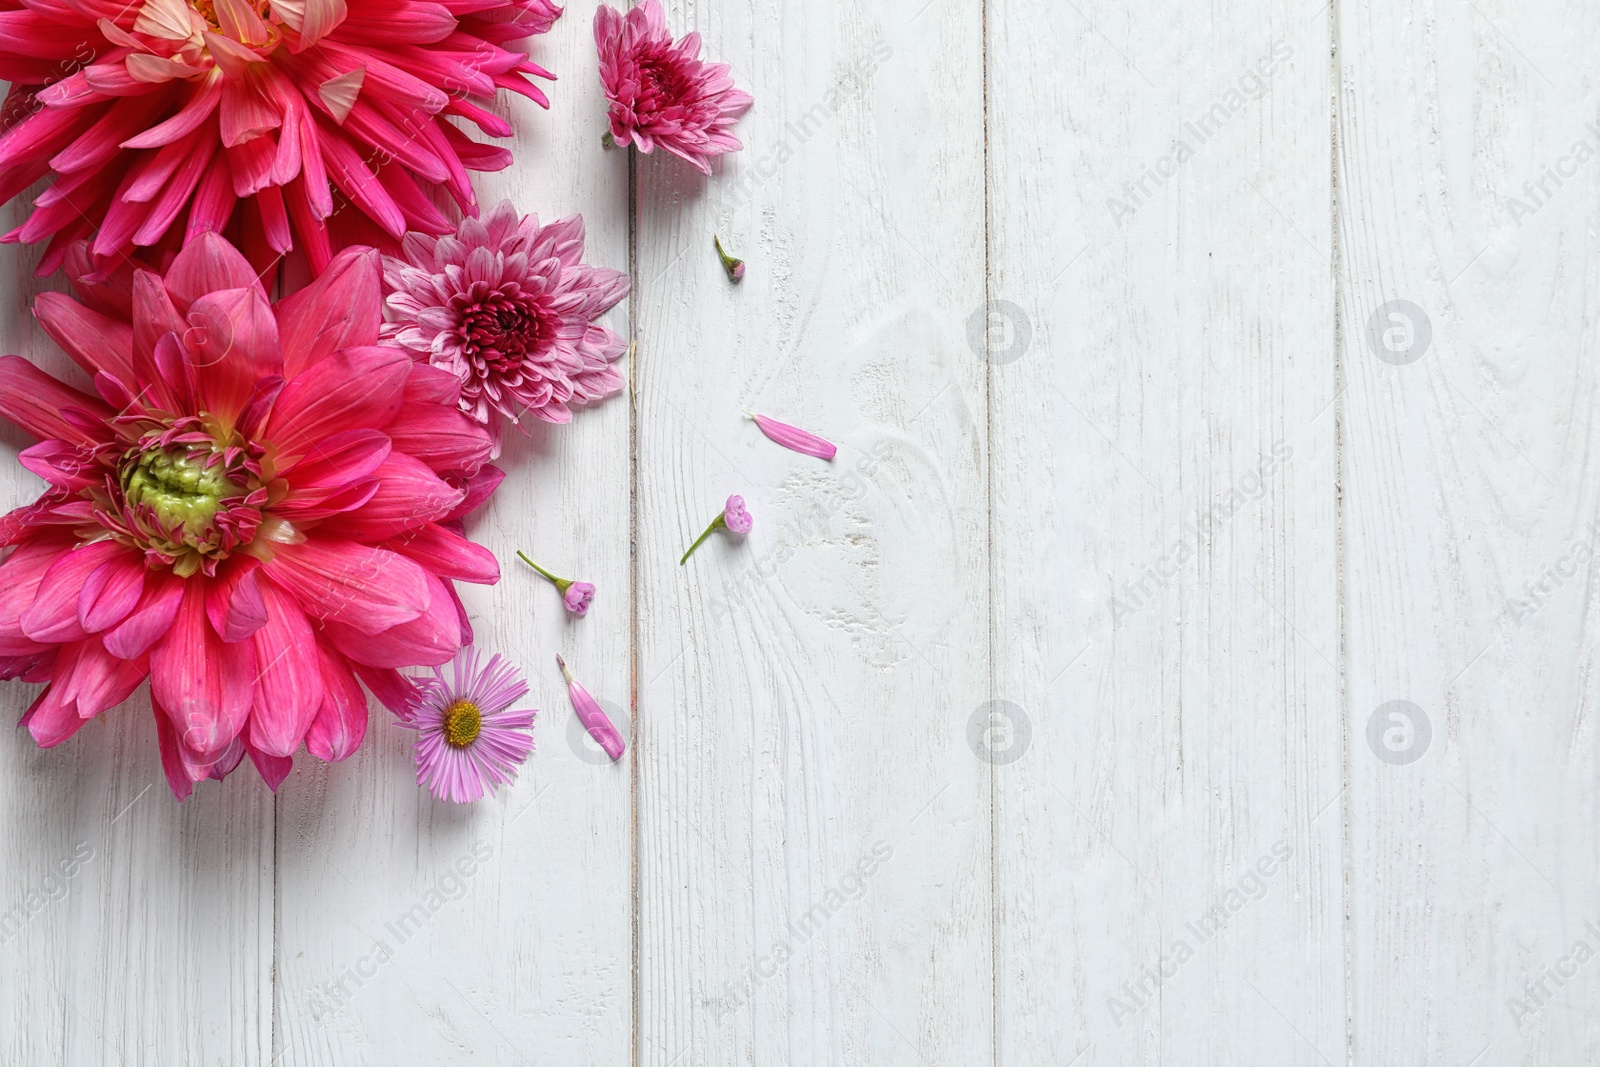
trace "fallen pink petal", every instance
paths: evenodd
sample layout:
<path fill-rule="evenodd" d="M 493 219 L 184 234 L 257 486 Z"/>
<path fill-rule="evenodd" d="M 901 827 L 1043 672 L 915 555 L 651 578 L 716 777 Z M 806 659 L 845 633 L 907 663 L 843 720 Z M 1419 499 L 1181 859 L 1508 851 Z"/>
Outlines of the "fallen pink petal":
<path fill-rule="evenodd" d="M 757 414 L 751 414 L 751 418 L 769 439 L 795 452 L 831 461 L 837 453 L 836 446 L 823 438 L 794 426 Z"/>
<path fill-rule="evenodd" d="M 576 681 L 559 653 L 556 660 L 568 684 L 570 698 L 576 714 L 588 732 L 614 762 L 625 752 L 626 744 L 598 702 L 583 686 Z"/>

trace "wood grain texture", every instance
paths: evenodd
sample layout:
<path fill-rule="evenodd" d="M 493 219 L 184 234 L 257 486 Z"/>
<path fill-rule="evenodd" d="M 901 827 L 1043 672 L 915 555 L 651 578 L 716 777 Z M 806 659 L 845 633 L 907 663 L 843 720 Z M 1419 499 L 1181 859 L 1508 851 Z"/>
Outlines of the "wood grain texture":
<path fill-rule="evenodd" d="M 1600 1056 L 1600 980 L 1571 957 L 1578 942 L 1600 951 L 1600 860 L 1595 699 L 1596 400 L 1597 164 L 1576 162 L 1575 144 L 1598 148 L 1596 91 L 1581 62 L 1600 38 L 1600 13 L 1590 3 L 1341 4 L 1339 140 L 1340 239 L 1349 280 L 1341 316 L 1346 393 L 1342 396 L 1347 709 L 1350 737 L 1351 970 L 1355 1059 L 1436 1063 L 1587 1063 Z M 1366 744 L 1368 719 L 1397 699 L 1413 703 L 1412 726 L 1383 714 L 1391 763 Z M 1431 742 L 1423 746 L 1419 718 L 1431 724 Z"/>
<path fill-rule="evenodd" d="M 903 0 L 796 4 L 667 4 L 673 26 L 697 30 L 758 102 L 737 130 L 748 151 L 724 160 L 711 183 L 664 153 L 639 161 L 639 455 L 640 1063 L 977 1063 L 991 1057 L 990 890 L 987 777 L 964 743 L 964 717 L 985 691 L 986 518 L 982 368 L 967 349 L 961 324 L 983 295 L 981 13 L 977 5 Z M 832 464 L 792 454 L 763 438 L 741 408 L 801 424 L 840 443 Z M 681 567 L 677 558 L 733 492 L 746 496 L 756 525 L 742 543 L 718 536 Z M 712 250 L 713 231 L 750 262 L 742 285 L 730 285 Z"/>
<path fill-rule="evenodd" d="M 1337 656 L 1334 317 L 1328 130 L 1328 18 L 1276 0 L 1142 18 L 1115 5 L 1002 0 L 991 10 L 991 151 L 993 432 L 995 613 L 995 761 L 999 1062 L 1010 1064 L 1324 1063 L 1341 1058 L 1345 1031 L 1340 820 L 1341 759 Z"/>

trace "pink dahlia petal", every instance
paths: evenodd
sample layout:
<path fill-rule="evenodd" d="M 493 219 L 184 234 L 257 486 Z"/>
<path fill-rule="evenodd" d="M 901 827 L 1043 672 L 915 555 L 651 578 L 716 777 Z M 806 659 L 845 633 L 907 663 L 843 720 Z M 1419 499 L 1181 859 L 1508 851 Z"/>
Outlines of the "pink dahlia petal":
<path fill-rule="evenodd" d="M 168 712 L 162 708 L 158 700 L 153 699 L 152 704 L 157 722 L 158 741 L 164 771 L 176 799 L 182 801 L 190 797 L 195 784 L 208 779 L 222 779 L 240 763 L 246 752 L 243 742 L 237 738 L 216 755 L 206 756 L 196 752 L 184 743 Z"/>
<path fill-rule="evenodd" d="M 407 402 L 385 428 L 396 448 L 427 463 L 435 472 L 446 473 L 489 468 L 485 466 L 495 449 L 494 442 L 486 428 L 462 412 L 452 399 L 450 407 L 446 408 L 436 403 L 416 404 Z"/>
<path fill-rule="evenodd" d="M 59 683 L 52 683 L 36 699 L 26 713 L 26 725 L 36 744 L 43 748 L 54 747 L 71 738 L 88 720 L 78 715 L 75 702 L 67 699 Z M 58 655 L 57 670 L 69 669 L 76 664 L 76 646 L 64 646 L 62 654 Z"/>
<path fill-rule="evenodd" d="M 368 724 L 367 700 L 349 665 L 339 654 L 319 644 L 318 650 L 322 681 L 322 700 L 306 737 L 306 749 L 316 758 L 330 762 L 343 760 L 355 752 L 364 738 Z"/>
<path fill-rule="evenodd" d="M 130 662 L 106 654 L 98 640 L 92 638 L 70 647 L 76 652 L 76 660 L 69 668 L 65 655 L 58 655 L 52 685 L 61 688 L 64 698 L 74 704 L 80 718 L 87 720 L 126 699 L 144 680 L 148 673 L 148 665 L 143 662 Z"/>
<path fill-rule="evenodd" d="M 55 537 L 40 537 L 20 545 L 0 566 L 0 656 L 10 657 L 34 653 L 52 646 L 36 642 L 27 636 L 22 626 L 21 617 L 33 603 L 40 584 L 51 565 L 72 547 L 72 542 Z"/>
<path fill-rule="evenodd" d="M 267 624 L 269 617 L 267 602 L 260 583 L 259 560 L 245 558 L 229 564 L 209 586 L 206 610 L 213 629 L 225 643 L 234 643 L 248 638 Z"/>
<path fill-rule="evenodd" d="M 416 686 L 404 675 L 394 668 L 375 668 L 350 660 L 350 667 L 376 698 L 399 719 L 407 720 L 414 715 L 417 698 Z"/>
<path fill-rule="evenodd" d="M 502 202 L 482 221 L 467 218 L 454 235 L 440 239 L 410 238 L 403 244 L 404 258 L 385 258 L 384 281 L 391 318 L 385 339 L 456 379 L 462 413 L 497 432 L 501 420 L 516 422 L 527 414 L 558 424 L 572 419 L 569 404 L 592 401 L 620 390 L 624 381 L 608 364 L 625 350 L 617 335 L 593 322 L 628 293 L 627 276 L 582 265 L 583 223 L 577 215 L 541 227 L 536 216 L 520 217 L 510 202 Z"/>
<path fill-rule="evenodd" d="M 276 320 L 264 296 L 254 288 L 213 291 L 194 301 L 187 316 L 191 325 L 184 339 L 188 364 L 194 372 L 191 388 L 202 409 L 231 426 L 249 401 L 259 378 L 282 373 L 283 363 Z"/>
<path fill-rule="evenodd" d="M 91 398 L 57 381 L 19 356 L 0 356 L 0 414 L 40 439 L 58 439 L 76 444 L 90 446 L 111 438 L 109 431 L 101 436 L 86 431 L 80 423 L 70 421 L 65 415 L 72 410 L 81 411 L 103 422 L 111 416 L 111 409 L 97 399 Z"/>
<path fill-rule="evenodd" d="M 427 572 L 419 565 L 396 554 L 346 540 L 312 540 L 303 544 L 279 547 L 274 557 L 263 565 L 263 571 L 279 585 L 293 594 L 307 614 L 319 621 L 333 620 L 347 623 L 359 633 L 372 635 L 413 619 L 427 609 L 430 599 Z"/>
<path fill-rule="evenodd" d="M 727 65 L 700 61 L 700 35 L 691 33 L 675 43 L 666 25 L 665 14 L 658 0 L 647 0 L 622 15 L 603 3 L 596 11 L 594 34 L 599 53 L 601 81 L 610 106 L 610 132 L 619 145 L 635 144 L 647 154 L 657 146 L 681 157 L 708 175 L 712 158 L 741 147 L 730 131 L 733 124 L 752 104 L 751 96 L 733 87 Z"/>
<path fill-rule="evenodd" d="M 125 550 L 114 555 L 88 575 L 76 601 L 80 624 L 86 632 L 98 633 L 120 622 L 134 610 L 143 594 L 147 569 L 141 557 Z"/>
<path fill-rule="evenodd" d="M 325 629 L 336 648 L 352 662 L 372 667 L 397 668 L 412 666 L 431 666 L 448 661 L 465 642 L 452 590 L 439 579 L 428 575 L 430 598 L 426 608 L 414 618 L 376 634 L 364 634 L 356 628 L 333 621 L 325 622 Z"/>
<path fill-rule="evenodd" d="M 95 311 L 62 294 L 48 292 L 39 294 L 35 301 L 34 314 L 50 335 L 76 362 L 92 375 L 103 372 L 124 381 L 131 380 L 132 330 L 126 322 L 119 322 Z"/>
<path fill-rule="evenodd" d="M 275 793 L 292 769 L 293 761 L 290 756 L 277 756 L 259 748 L 249 741 L 245 741 L 244 747 L 257 771 L 270 790 Z"/>
<path fill-rule="evenodd" d="M 216 233 L 204 233 L 195 237 L 178 254 L 165 274 L 164 285 L 179 313 L 186 313 L 196 300 L 210 293 L 234 289 L 261 288 L 258 276 L 245 257 L 225 239 Z"/>
<path fill-rule="evenodd" d="M 436 524 L 431 523 L 386 543 L 387 547 L 421 563 L 426 563 L 434 573 L 442 577 L 479 584 L 494 584 L 500 579 L 500 569 L 496 556 L 486 548 Z"/>
<path fill-rule="evenodd" d="M 384 427 L 399 412 L 409 363 L 404 354 L 385 347 L 357 347 L 336 353 L 314 364 L 286 384 L 275 405 L 267 435 L 287 458 L 306 455 L 313 445 L 342 430 Z"/>
<path fill-rule="evenodd" d="M 331 492 L 369 478 L 389 456 L 393 450 L 391 439 L 381 431 L 372 429 L 342 431 L 324 439 L 308 454 L 280 469 L 286 474 L 292 473 L 293 488 L 286 499 L 296 504 L 323 499 Z"/>
<path fill-rule="evenodd" d="M 33 602 L 19 619 L 23 631 L 32 639 L 42 643 L 63 643 L 83 640 L 87 634 L 80 622 L 78 606 L 81 593 L 89 577 L 105 563 L 126 553 L 125 547 L 111 540 L 103 540 L 79 547 L 57 558 L 45 573 Z"/>
<path fill-rule="evenodd" d="M 106 650 L 119 657 L 131 660 L 142 655 L 169 630 L 181 604 L 186 583 L 174 575 L 164 574 L 148 579 L 139 604 L 127 618 L 104 634 L 103 638 Z"/>
<path fill-rule="evenodd" d="M 251 704 L 257 657 L 247 643 L 225 645 L 212 629 L 205 615 L 203 583 L 190 581 L 168 633 L 151 649 L 151 691 L 169 715 L 181 744 L 205 758 L 219 758 L 245 727 Z"/>
<path fill-rule="evenodd" d="M 465 497 L 459 506 L 448 518 L 453 521 L 462 520 L 483 505 L 505 478 L 505 471 L 491 464 L 486 464 L 464 482 Z"/>
<path fill-rule="evenodd" d="M 286 376 L 293 377 L 309 366 L 341 349 L 377 344 L 381 316 L 379 301 L 379 256 L 370 248 L 355 248 L 341 251 L 317 280 L 281 302 L 276 309 L 281 330 Z"/>
<path fill-rule="evenodd" d="M 268 582 L 260 584 L 260 592 L 267 609 L 267 622 L 250 636 L 258 666 L 248 743 L 270 756 L 288 757 L 299 748 L 323 700 L 322 679 L 316 639 L 309 622 L 292 597 Z"/>
<path fill-rule="evenodd" d="M 407 454 L 395 452 L 391 454 L 372 472 L 380 487 L 359 509 L 330 517 L 323 528 L 331 534 L 366 542 L 386 541 L 444 517 L 463 499 L 463 492 L 447 483 L 423 462 Z"/>

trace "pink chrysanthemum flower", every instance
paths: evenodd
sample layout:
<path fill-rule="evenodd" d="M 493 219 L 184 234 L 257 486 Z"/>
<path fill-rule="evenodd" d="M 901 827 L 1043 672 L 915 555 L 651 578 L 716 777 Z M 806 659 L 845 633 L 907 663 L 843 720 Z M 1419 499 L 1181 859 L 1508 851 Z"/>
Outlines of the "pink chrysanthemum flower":
<path fill-rule="evenodd" d="M 583 265 L 584 223 L 575 215 L 542 227 L 534 214 L 521 219 L 512 204 L 505 200 L 481 220 L 467 219 L 453 237 L 408 234 L 403 243 L 404 259 L 385 257 L 384 277 L 391 320 L 384 328 L 384 340 L 409 350 L 419 360 L 449 372 L 461 382 L 461 410 L 497 434 L 499 416 L 516 423 L 525 412 L 555 424 L 571 421 L 570 404 L 594 401 L 621 390 L 626 379 L 611 365 L 627 348 L 618 334 L 592 321 L 619 302 L 629 291 L 629 279 L 619 271 Z"/>
<path fill-rule="evenodd" d="M 753 104 L 752 96 L 734 87 L 727 64 L 705 63 L 699 57 L 701 37 L 692 32 L 674 44 L 659 0 L 647 0 L 624 14 L 602 3 L 593 21 L 603 87 L 609 103 L 610 134 L 619 145 L 634 143 L 647 154 L 658 145 L 710 175 L 710 158 L 742 148 L 730 131 L 734 122 Z"/>
<path fill-rule="evenodd" d="M 53 292 L 39 295 L 34 314 L 93 380 L 96 397 L 56 380 L 17 355 L 0 357 L 0 413 L 39 439 L 19 459 L 50 485 L 41 499 L 0 519 L 0 677 L 48 683 L 22 720 L 41 747 L 58 745 L 149 677 L 164 769 L 179 800 L 201 779 L 224 777 L 248 754 L 274 789 L 302 744 L 318 759 L 350 756 L 365 735 L 368 708 L 357 675 L 390 706 L 403 706 L 409 686 L 396 668 L 445 663 L 471 635 L 451 580 L 493 583 L 500 573 L 493 554 L 464 538 L 460 521 L 498 482 L 487 433 L 459 413 L 456 380 L 377 342 L 380 321 L 379 258 L 371 249 L 346 249 L 318 281 L 273 307 L 245 258 L 218 235 L 204 233 L 177 256 L 165 276 L 134 270 L 83 293 L 100 311 Z"/>
<path fill-rule="evenodd" d="M 398 725 L 418 731 L 415 753 L 418 782 L 440 799 L 463 803 L 476 801 L 515 779 L 517 768 L 533 750 L 531 731 L 536 710 L 507 710 L 529 691 L 519 672 L 498 654 L 480 668 L 477 649 L 465 648 L 450 665 L 450 678 L 440 667 L 434 667 L 434 677 L 414 679 L 417 691 L 412 717 Z"/>
<path fill-rule="evenodd" d="M 407 229 L 446 234 L 454 225 L 432 204 L 431 190 L 443 187 L 468 214 L 477 212 L 467 170 L 499 170 L 510 163 L 509 151 L 472 141 L 444 116 L 463 117 L 491 136 L 509 136 L 512 127 L 485 107 L 502 87 L 549 106 L 533 78 L 554 76 L 503 44 L 547 31 L 561 11 L 549 0 L 150 0 L 0 0 L 0 76 L 13 84 L 0 118 L 0 203 L 49 174 L 56 178 L 24 224 L 3 240 L 50 243 L 38 271 L 53 272 L 72 240 L 92 236 L 94 255 L 102 259 L 157 244 L 170 253 L 202 231 L 226 232 L 262 263 L 299 241 L 317 273 L 332 259 L 328 222 L 340 209 L 335 193 L 359 209 L 341 218 L 342 237 L 399 239 Z"/>

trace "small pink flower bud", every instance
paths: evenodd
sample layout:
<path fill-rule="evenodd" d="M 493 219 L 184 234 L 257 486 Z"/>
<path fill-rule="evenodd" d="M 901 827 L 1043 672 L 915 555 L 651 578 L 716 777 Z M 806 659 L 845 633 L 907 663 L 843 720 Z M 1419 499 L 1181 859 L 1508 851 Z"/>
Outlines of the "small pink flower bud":
<path fill-rule="evenodd" d="M 520 559 L 553 584 L 562 595 L 564 605 L 570 613 L 580 616 L 586 615 L 597 588 L 591 584 L 557 577 L 535 563 L 520 550 L 516 553 Z"/>
<path fill-rule="evenodd" d="M 745 273 L 745 264 L 743 260 L 729 255 L 720 244 L 720 238 L 714 235 L 714 245 L 723 267 L 731 281 L 736 282 L 740 281 Z"/>
<path fill-rule="evenodd" d="M 723 528 L 734 534 L 745 534 L 753 527 L 753 519 L 746 509 L 742 496 L 734 495 L 727 499 L 723 512 L 717 515 L 703 532 L 681 557 L 680 565 L 684 564 L 692 553 L 714 532 L 719 528 Z"/>
<path fill-rule="evenodd" d="M 595 586 L 585 582 L 575 582 L 570 584 L 563 594 L 564 604 L 569 612 L 581 616 L 586 614 L 596 591 Z"/>
<path fill-rule="evenodd" d="M 753 527 L 753 520 L 746 509 L 743 497 L 733 494 L 726 502 L 723 517 L 725 525 L 730 532 L 737 534 L 745 534 Z"/>

